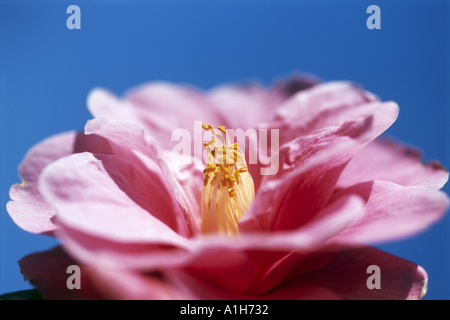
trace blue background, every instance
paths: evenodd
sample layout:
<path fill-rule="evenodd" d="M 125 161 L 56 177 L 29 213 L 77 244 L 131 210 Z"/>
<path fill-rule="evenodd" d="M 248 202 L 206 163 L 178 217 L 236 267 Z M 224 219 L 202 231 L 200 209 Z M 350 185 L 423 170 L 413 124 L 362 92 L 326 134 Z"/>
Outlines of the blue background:
<path fill-rule="evenodd" d="M 314 74 L 324 80 L 350 80 L 360 84 L 383 99 L 396 101 L 400 107 L 400 116 L 386 134 L 423 149 L 425 160 L 438 159 L 446 168 L 450 168 L 449 143 L 449 16 L 449 3 L 444 1 L 175 1 L 127 2 L 2 1 L 0 5 L 0 128 L 1 132 L 0 221 L 0 294 L 30 288 L 19 272 L 17 261 L 27 254 L 53 247 L 57 241 L 48 237 L 29 234 L 14 224 L 5 210 L 10 186 L 19 181 L 17 167 L 30 147 L 50 135 L 69 130 L 82 130 L 86 121 L 91 118 L 86 107 L 86 98 L 89 91 L 96 86 L 106 87 L 119 94 L 132 87 L 151 80 L 164 80 L 192 84 L 204 89 L 223 83 L 256 79 L 266 85 L 297 70 Z M 449 229 L 450 222 L 448 216 L 421 235 L 402 241 L 378 247 L 423 266 L 429 274 L 430 282 L 426 299 L 450 299 Z M 66 26 L 67 6 L 77 4 L 81 10 L 81 30 L 69 30 Z M 373 4 L 379 5 L 381 12 L 381 30 L 370 30 L 366 27 L 367 7 Z M 443 189 L 449 194 L 449 184 Z"/>

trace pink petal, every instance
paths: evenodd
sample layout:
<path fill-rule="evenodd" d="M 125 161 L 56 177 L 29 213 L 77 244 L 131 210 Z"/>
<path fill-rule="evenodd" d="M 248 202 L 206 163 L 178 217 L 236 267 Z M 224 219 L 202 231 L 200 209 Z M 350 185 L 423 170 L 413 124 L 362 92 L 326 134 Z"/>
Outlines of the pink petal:
<path fill-rule="evenodd" d="M 308 241 L 305 230 L 303 239 L 299 231 L 296 235 L 273 235 L 275 243 L 271 246 L 272 235 L 267 235 L 256 236 L 250 240 L 243 235 L 242 239 L 244 243 L 241 248 L 231 245 L 214 244 L 200 248 L 192 252 L 191 259 L 177 266 L 179 268 L 193 276 L 222 290 L 232 293 L 239 293 L 252 296 L 265 294 L 275 287 L 291 270 L 297 264 L 302 260 L 305 264 L 305 268 L 312 270 L 323 266 L 320 261 L 309 259 L 312 253 L 297 254 L 291 259 L 294 240 L 298 240 L 295 246 L 299 248 L 308 246 L 308 244 L 301 244 L 302 239 Z M 280 249 L 282 236 L 289 245 Z M 258 240 L 265 243 L 258 245 Z"/>
<path fill-rule="evenodd" d="M 128 300 L 169 300 L 180 299 L 184 300 L 205 299 L 209 300 L 226 299 L 241 299 L 245 297 L 244 295 L 231 293 L 217 288 L 206 282 L 195 278 L 183 272 L 166 270 L 162 272 L 137 273 L 128 271 L 123 269 L 109 268 L 105 269 L 100 266 L 90 267 L 90 274 L 93 283 L 97 290 L 103 294 L 107 299 Z"/>
<path fill-rule="evenodd" d="M 165 280 L 160 278 L 158 273 L 148 274 L 144 275 L 113 268 L 104 268 L 98 266 L 89 268 L 89 276 L 95 288 L 108 300 L 166 300 L 189 299 L 185 295 Z"/>
<path fill-rule="evenodd" d="M 442 188 L 448 179 L 449 174 L 436 160 L 425 165 L 421 163 L 422 157 L 420 151 L 402 145 L 390 140 L 383 138 L 378 138 L 366 146 L 357 153 L 349 163 L 338 180 L 337 187 L 341 188 L 345 188 L 360 182 L 376 180 L 382 180 L 391 181 L 397 184 L 405 186 L 422 186 L 437 189 Z"/>
<path fill-rule="evenodd" d="M 178 206 L 158 183 L 154 183 L 149 173 L 141 170 L 122 158 L 111 155 L 96 155 L 88 153 L 82 153 L 63 158 L 51 164 L 43 171 L 39 184 L 40 191 L 58 212 L 58 221 L 62 227 L 67 226 L 97 237 L 126 243 L 139 242 L 174 245 L 182 245 L 186 242 L 177 232 L 183 233 L 183 226 L 177 218 Z"/>
<path fill-rule="evenodd" d="M 145 274 L 128 271 L 109 265 L 104 265 L 102 259 L 90 260 L 96 263 L 88 267 L 81 264 L 81 290 L 68 290 L 66 283 L 71 274 L 67 273 L 67 268 L 72 265 L 80 265 L 66 254 L 59 246 L 55 248 L 45 252 L 34 253 L 22 259 L 19 263 L 23 274 L 28 279 L 37 287 L 45 299 L 54 300 L 79 299 L 125 299 L 129 300 L 154 299 L 266 299 L 337 299 L 336 295 L 326 289 L 312 286 L 307 286 L 284 288 L 265 295 L 254 295 L 234 293 L 216 286 L 189 273 L 178 271 L 151 272 Z"/>
<path fill-rule="evenodd" d="M 216 288 L 230 293 L 247 295 L 248 296 L 260 296 L 267 293 L 283 279 L 279 277 L 272 277 L 275 269 L 279 270 L 282 265 L 284 276 L 286 276 L 295 264 L 287 263 L 293 253 L 289 248 L 278 249 L 277 251 L 275 247 L 266 246 L 261 249 L 256 246 L 245 245 L 241 248 L 237 248 L 224 242 L 222 245 L 212 245 L 204 247 L 192 252 L 191 259 L 182 264 L 178 265 L 177 269 L 182 270 L 192 276 L 201 281 L 208 283 Z M 311 253 L 305 254 L 295 254 L 295 259 L 296 264 L 303 260 L 306 266 L 312 270 L 324 266 L 321 262 L 316 260 L 310 259 Z M 271 235 L 265 235 L 266 239 Z M 279 281 L 274 283 L 275 278 Z M 247 239 L 242 239 L 244 243 Z"/>
<path fill-rule="evenodd" d="M 25 230 L 34 233 L 44 233 L 51 234 L 57 227 L 51 220 L 56 213 L 54 209 L 43 198 L 37 186 L 37 183 L 43 169 L 48 165 L 61 158 L 77 152 L 89 151 L 101 153 L 111 153 L 108 143 L 102 138 L 94 135 L 88 137 L 83 134 L 74 132 L 68 132 L 53 136 L 44 140 L 32 148 L 27 154 L 22 162 L 19 166 L 19 175 L 25 184 L 16 184 L 11 187 L 10 192 L 10 198 L 13 200 L 8 202 L 7 207 L 8 212 L 15 223 Z"/>
<path fill-rule="evenodd" d="M 80 230 L 68 224 L 64 224 L 60 223 L 62 227 L 56 231 L 56 235 L 63 240 L 63 245 L 64 249 L 82 263 L 89 266 L 101 264 L 103 268 L 118 268 L 134 270 L 148 271 L 157 268 L 171 267 L 185 263 L 189 258 L 188 251 L 184 247 L 155 241 L 126 242 L 121 239 L 115 239 L 103 237 L 85 232 L 85 230 Z"/>
<path fill-rule="evenodd" d="M 339 127 L 329 127 L 308 136 L 299 138 L 282 147 L 280 151 L 280 170 L 276 175 L 266 176 L 252 206 L 242 220 L 242 224 L 253 224 L 253 228 L 265 230 L 286 230 L 298 228 L 305 223 L 324 207 L 334 190 L 337 179 L 348 162 L 359 150 L 389 127 L 396 119 L 398 112 L 398 106 L 394 103 L 377 104 L 375 108 L 370 109 L 373 113 L 357 120 L 347 122 Z"/>
<path fill-rule="evenodd" d="M 83 266 L 80 266 L 80 289 L 68 289 L 67 285 L 67 281 L 73 272 L 67 272 L 68 267 L 74 265 L 80 265 L 71 258 L 59 247 L 59 246 L 49 250 L 31 254 L 23 258 L 18 262 L 22 273 L 38 290 L 45 300 L 58 300 L 101 299 L 100 295 L 92 286 L 90 281 L 87 276 L 86 271 Z"/>
<path fill-rule="evenodd" d="M 291 286 L 284 288 L 278 289 L 266 295 L 263 295 L 261 298 L 265 300 L 341 300 L 340 297 L 333 292 L 323 287 L 315 286 Z"/>
<path fill-rule="evenodd" d="M 304 300 L 310 300 L 314 299 L 319 300 L 329 300 L 340 299 L 334 293 L 324 288 L 321 288 L 317 286 L 301 286 L 286 288 L 281 288 L 265 295 L 252 295 L 227 291 L 214 286 L 209 282 L 198 278 L 188 273 L 173 271 L 166 274 L 167 278 L 174 286 L 178 292 L 182 292 L 185 299 L 220 300 Z"/>
<path fill-rule="evenodd" d="M 259 271 L 264 272 L 272 264 L 286 254 L 283 252 L 267 253 L 265 259 L 256 253 L 243 250 L 237 250 L 231 246 L 222 245 L 224 246 L 209 246 L 198 253 L 193 255 L 190 261 L 183 265 L 183 270 L 196 277 L 226 292 L 235 293 L 241 293 L 248 287 Z"/>
<path fill-rule="evenodd" d="M 367 202 L 365 209 L 365 214 L 360 217 L 351 223 L 346 230 L 330 241 L 334 243 L 369 243 L 382 242 L 397 239 L 411 235 L 424 230 L 437 221 L 442 218 L 449 206 L 449 197 L 443 192 L 429 188 L 418 186 L 404 187 L 388 181 L 370 181 L 361 183 L 340 191 L 336 193 L 330 201 L 331 202 L 344 195 L 351 194 L 357 194 L 364 198 Z"/>
<path fill-rule="evenodd" d="M 277 110 L 277 119 L 278 125 L 283 131 L 281 145 L 299 136 L 304 136 L 324 127 L 341 125 L 346 121 L 356 119 L 357 116 L 350 117 L 347 113 L 358 112 L 353 110 L 359 106 L 369 103 L 376 102 L 377 98 L 372 94 L 364 91 L 360 88 L 353 84 L 345 82 L 330 82 L 317 85 L 307 90 L 301 91 L 288 100 Z"/>
<path fill-rule="evenodd" d="M 227 117 L 227 129 L 241 129 L 245 130 L 250 129 L 267 128 L 271 127 L 270 121 L 272 121 L 279 106 L 294 94 L 300 91 L 305 90 L 317 84 L 319 81 L 311 77 L 298 75 L 279 82 L 274 88 L 267 89 L 258 84 L 234 85 L 225 85 L 217 87 L 209 92 L 209 98 Z M 256 192 L 258 191 L 261 183 L 261 168 L 265 166 L 261 162 L 262 153 L 256 151 L 258 158 L 257 163 L 253 164 L 248 167 L 250 174 L 252 175 Z M 244 151 L 247 163 L 249 163 L 249 145 L 247 144 Z M 270 129 L 268 132 L 268 139 L 270 142 Z"/>
<path fill-rule="evenodd" d="M 364 247 L 344 250 L 337 255 L 332 262 L 328 264 L 323 268 L 296 276 L 294 269 L 291 275 L 292 279 L 287 281 L 282 287 L 315 285 L 328 289 L 335 293 L 343 299 L 355 300 L 405 300 L 420 299 L 426 293 L 428 280 L 428 276 L 423 268 L 411 262 L 374 248 L 365 246 Z M 377 265 L 380 269 L 381 289 L 369 289 L 367 286 L 367 280 L 373 273 L 367 273 L 367 268 L 372 265 Z"/>
<path fill-rule="evenodd" d="M 213 235 L 204 237 L 192 247 L 187 258 L 171 265 L 187 272 L 195 277 L 213 285 L 221 290 L 249 295 L 260 295 L 269 291 L 281 281 L 294 266 L 303 260 L 305 270 L 311 270 L 323 266 L 323 260 L 312 259 L 314 252 L 322 247 L 327 240 L 340 232 L 363 210 L 364 202 L 356 196 L 350 196 L 345 200 L 341 199 L 340 203 L 336 202 L 322 211 L 315 219 L 300 229 L 287 232 L 256 233 L 249 234 L 242 232 L 239 238 L 225 238 Z M 304 253 L 296 254 L 293 260 L 290 258 L 292 251 Z M 137 260 L 145 259 L 143 253 Z M 152 264 L 156 269 L 161 267 Z M 119 264 L 123 264 L 121 260 Z"/>
<path fill-rule="evenodd" d="M 297 275 L 319 269 L 325 266 L 333 260 L 337 253 L 338 248 L 335 252 L 334 250 L 328 251 L 328 248 L 324 248 L 325 251 L 319 250 L 310 253 L 300 254 L 294 251 L 287 255 L 285 259 L 280 263 L 272 268 L 267 274 L 262 284 L 259 288 L 258 293 L 264 293 L 271 292 L 276 287 L 291 273 L 295 270 L 295 274 Z"/>
<path fill-rule="evenodd" d="M 339 299 L 336 295 L 327 289 L 314 286 L 304 286 L 284 288 L 266 295 L 259 296 L 236 293 L 221 289 L 188 273 L 175 270 L 166 270 L 163 272 L 155 272 L 148 274 L 143 274 L 128 272 L 121 270 L 108 270 L 105 272 L 99 268 L 95 269 L 91 268 L 96 273 L 91 273 L 92 280 L 97 289 L 101 292 L 109 299 L 131 299 L 138 300 L 157 299 L 170 300 L 174 299 L 191 300 L 259 300 L 300 299 L 309 300 L 313 299 L 317 300 L 328 300 Z"/>
<path fill-rule="evenodd" d="M 349 194 L 347 198 L 343 198 L 338 202 L 334 202 L 317 213 L 315 217 L 299 228 L 287 231 L 256 232 L 241 235 L 244 241 L 243 245 L 247 248 L 272 250 L 304 252 L 311 252 L 319 249 L 324 246 L 327 240 L 338 235 L 346 229 L 356 217 L 360 216 L 364 210 L 364 201 L 358 196 Z"/>
<path fill-rule="evenodd" d="M 246 294 L 254 294 L 259 292 L 264 282 L 264 292 L 275 286 L 272 270 L 293 250 L 308 253 L 300 257 L 303 260 L 309 257 L 310 252 L 322 247 L 326 240 L 341 232 L 361 211 L 364 204 L 357 196 L 350 196 L 346 199 L 340 199 L 325 209 L 316 218 L 301 229 L 289 232 L 283 232 L 268 234 L 241 234 L 241 239 L 232 239 L 215 236 L 205 236 L 197 241 L 192 241 L 189 247 L 185 247 L 166 244 L 150 243 L 144 241 L 129 243 L 120 240 L 96 236 L 86 232 L 78 231 L 70 226 L 63 224 L 58 234 L 64 241 L 65 248 L 80 261 L 90 265 L 100 263 L 107 267 L 124 268 L 141 272 L 164 268 L 181 268 L 223 290 L 234 292 L 246 292 Z M 314 269 L 315 263 L 308 262 L 309 270 Z M 291 270 L 286 265 L 283 269 L 284 275 Z M 266 283 L 269 276 L 271 277 L 270 284 Z M 280 280 L 280 270 L 276 278 Z"/>

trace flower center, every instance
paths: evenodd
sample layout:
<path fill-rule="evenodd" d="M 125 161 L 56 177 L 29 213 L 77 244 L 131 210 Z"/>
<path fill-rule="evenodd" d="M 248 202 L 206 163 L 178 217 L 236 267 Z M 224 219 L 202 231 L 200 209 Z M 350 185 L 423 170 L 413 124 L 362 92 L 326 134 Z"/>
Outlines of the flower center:
<path fill-rule="evenodd" d="M 204 143 L 207 154 L 207 160 L 205 165 L 201 207 L 202 217 L 202 224 L 201 228 L 202 234 L 217 232 L 228 235 L 239 234 L 237 222 L 244 215 L 254 198 L 254 186 L 252 178 L 248 171 L 245 158 L 237 143 L 231 145 L 224 126 L 220 126 L 216 128 L 222 133 L 218 133 L 212 125 L 203 124 L 202 126 L 206 131 L 210 131 L 213 136 L 211 141 Z"/>

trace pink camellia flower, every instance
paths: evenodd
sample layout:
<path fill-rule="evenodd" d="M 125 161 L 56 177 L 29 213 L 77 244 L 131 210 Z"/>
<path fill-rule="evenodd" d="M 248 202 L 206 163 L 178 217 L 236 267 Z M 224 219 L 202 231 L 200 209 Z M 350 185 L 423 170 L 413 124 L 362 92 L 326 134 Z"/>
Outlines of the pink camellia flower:
<path fill-rule="evenodd" d="M 399 110 L 395 102 L 382 102 L 375 96 L 350 83 L 344 82 L 319 83 L 303 78 L 295 78 L 268 89 L 255 85 L 239 86 L 225 85 L 204 93 L 189 87 L 157 82 L 144 85 L 128 92 L 122 100 L 104 89 L 95 89 L 89 95 L 87 105 L 94 118 L 86 124 L 84 133 L 69 132 L 50 137 L 31 149 L 19 167 L 22 183 L 11 186 L 8 212 L 18 225 L 29 232 L 53 235 L 62 240 L 61 246 L 25 257 L 19 262 L 22 272 L 47 299 L 90 298 L 123 299 L 419 299 L 427 290 L 427 273 L 420 266 L 367 245 L 403 238 L 424 230 L 443 216 L 449 206 L 449 198 L 440 190 L 448 179 L 448 172 L 437 162 L 422 165 L 419 151 L 379 137 L 395 120 Z M 260 171 L 269 165 L 261 155 L 256 164 L 249 163 L 248 148 L 227 140 L 227 129 L 279 129 L 278 167 L 273 174 L 262 175 Z M 208 133 L 216 138 L 204 142 L 206 163 L 172 161 L 171 152 L 179 142 L 172 134 L 182 128 L 193 137 Z M 69 290 L 66 285 L 68 265 L 81 266 L 81 290 Z M 370 266 L 377 266 L 381 272 L 381 289 L 369 286 Z M 201 121 L 204 131 L 196 132 L 194 121 Z M 193 160 L 198 146 L 193 144 Z M 231 164 L 220 160 L 231 158 Z"/>

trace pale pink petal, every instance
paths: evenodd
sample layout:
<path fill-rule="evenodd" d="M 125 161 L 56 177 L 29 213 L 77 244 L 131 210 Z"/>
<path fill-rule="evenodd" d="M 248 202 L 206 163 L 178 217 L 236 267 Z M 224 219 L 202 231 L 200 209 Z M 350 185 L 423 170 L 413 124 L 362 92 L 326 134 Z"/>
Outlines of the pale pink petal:
<path fill-rule="evenodd" d="M 187 129 L 194 138 L 194 121 L 200 121 L 218 126 L 227 124 L 226 119 L 214 106 L 203 93 L 190 87 L 161 82 L 153 82 L 138 87 L 129 91 L 124 99 L 120 99 L 103 89 L 93 89 L 88 98 L 88 107 L 94 117 L 126 121 L 142 125 L 146 133 L 154 137 L 159 147 L 170 150 L 179 143 L 170 139 L 175 129 Z"/>
<path fill-rule="evenodd" d="M 87 105 L 88 109 L 92 115 L 96 118 L 104 118 L 121 120 L 135 123 L 139 123 L 139 117 L 136 111 L 132 105 L 120 99 L 113 93 L 103 88 L 95 88 L 88 94 L 87 101 Z"/>
<path fill-rule="evenodd" d="M 293 277 L 279 287 L 301 286 L 314 285 L 329 289 L 343 299 L 354 300 L 406 300 L 421 299 L 426 292 L 428 283 L 428 276 L 423 268 L 411 262 L 374 248 L 365 246 L 364 247 L 344 250 L 337 255 L 332 262 L 320 269 L 295 276 L 296 271 L 295 269 L 289 277 Z M 367 273 L 368 266 L 377 265 L 380 269 L 381 289 L 369 289 L 367 285 L 367 280 L 372 276 L 373 272 Z"/>
<path fill-rule="evenodd" d="M 365 208 L 365 214 L 359 217 L 348 226 L 345 230 L 330 241 L 334 243 L 376 243 L 397 239 L 411 235 L 421 231 L 427 228 L 442 218 L 449 206 L 449 198 L 444 192 L 429 188 L 417 186 L 405 187 L 386 181 L 371 181 L 361 183 L 337 192 L 330 201 L 331 202 L 340 197 L 347 194 L 358 194 L 367 201 Z"/>
<path fill-rule="evenodd" d="M 126 243 L 139 242 L 158 244 L 177 245 L 183 246 L 187 241 L 176 232 L 183 233 L 186 226 L 180 225 L 176 211 L 179 207 L 164 190 L 154 183 L 148 173 L 134 166 L 122 158 L 111 155 L 96 155 L 89 153 L 73 154 L 51 164 L 43 171 L 39 184 L 39 188 L 47 201 L 51 202 L 58 213 L 58 221 L 62 226 L 67 225 L 82 232 L 102 238 Z"/>
<path fill-rule="evenodd" d="M 156 174 L 160 172 L 166 181 L 162 185 L 167 185 L 181 208 L 185 220 L 187 224 L 190 235 L 194 236 L 199 234 L 198 225 L 198 213 L 192 212 L 188 204 L 187 195 L 180 185 L 174 175 L 173 170 L 163 157 L 156 144 L 153 138 L 146 135 L 142 126 L 117 120 L 95 119 L 88 122 L 85 128 L 86 134 L 95 134 L 108 139 L 115 154 L 126 159 L 143 170 L 148 170 Z"/>
<path fill-rule="evenodd" d="M 162 158 L 164 158 L 174 178 L 183 192 L 185 202 L 192 214 L 193 224 L 196 225 L 195 230 L 200 230 L 201 222 L 201 200 L 203 185 L 204 175 L 203 171 L 206 165 L 202 164 L 197 164 L 193 161 L 190 163 L 175 162 L 171 160 L 171 154 L 167 152 L 162 154 Z"/>
<path fill-rule="evenodd" d="M 67 132 L 50 137 L 35 145 L 27 154 L 22 162 L 19 166 L 19 174 L 24 183 L 13 185 L 10 190 L 10 197 L 12 200 L 7 203 L 7 208 L 8 212 L 15 223 L 26 231 L 33 233 L 43 233 L 50 234 L 58 227 L 50 220 L 56 213 L 50 204 L 45 201 L 37 187 L 37 183 L 42 171 L 45 167 L 58 159 L 78 152 L 89 151 L 110 154 L 111 151 L 106 140 L 100 137 L 93 135 L 88 137 L 81 133 L 71 132 Z"/>
<path fill-rule="evenodd" d="M 26 279 L 30 281 L 38 290 L 45 300 L 60 300 L 101 299 L 99 293 L 93 288 L 84 268 L 71 258 L 59 247 L 59 246 L 47 251 L 34 253 L 26 256 L 18 262 L 22 273 Z M 70 290 L 67 286 L 67 282 L 73 271 L 67 272 L 69 266 L 80 266 L 80 289 L 74 289 Z"/>
<path fill-rule="evenodd" d="M 391 181 L 397 184 L 405 186 L 422 186 L 437 189 L 442 188 L 448 179 L 449 173 L 436 161 L 423 165 L 421 152 L 415 149 L 400 144 L 385 138 L 378 138 L 370 143 L 358 152 L 349 163 L 338 180 L 337 187 L 344 188 L 362 182 L 376 180 L 382 180 Z"/>
<path fill-rule="evenodd" d="M 184 85 L 176 85 L 166 82 L 152 82 L 135 88 L 128 91 L 125 96 L 126 101 L 130 102 L 142 112 L 141 117 L 146 120 L 159 126 L 162 125 L 156 120 L 160 119 L 162 123 L 167 122 L 167 116 L 169 116 L 172 124 L 175 128 L 183 127 L 184 124 L 192 122 L 196 120 L 206 120 L 203 122 L 215 122 L 222 119 L 222 115 L 216 111 L 207 98 L 202 92 L 192 87 Z M 154 116 L 158 116 L 157 119 L 150 119 Z"/>
<path fill-rule="evenodd" d="M 215 88 L 209 92 L 209 98 L 212 102 L 222 113 L 227 116 L 227 124 L 226 122 L 227 129 L 241 129 L 246 130 L 250 128 L 257 128 L 260 123 L 271 121 L 277 108 L 286 98 L 281 92 L 273 89 L 269 90 L 259 85 L 253 85 L 232 86 L 230 85 L 220 86 Z"/>

